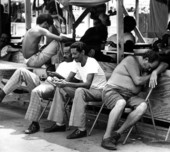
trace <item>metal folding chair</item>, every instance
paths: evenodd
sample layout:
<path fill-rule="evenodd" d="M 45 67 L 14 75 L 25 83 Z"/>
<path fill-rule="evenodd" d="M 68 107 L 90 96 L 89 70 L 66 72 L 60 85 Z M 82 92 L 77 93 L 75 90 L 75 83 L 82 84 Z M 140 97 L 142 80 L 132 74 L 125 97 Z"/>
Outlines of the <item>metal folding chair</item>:
<path fill-rule="evenodd" d="M 145 99 L 145 102 L 148 104 L 151 117 L 154 129 L 155 137 L 158 138 L 158 136 L 155 123 L 154 116 L 151 105 L 149 98 L 152 92 L 153 88 L 151 88 L 148 93 Z M 123 144 L 125 144 L 132 131 L 134 127 L 134 125 L 133 125 L 128 132 L 126 136 L 124 142 L 123 140 Z"/>
<path fill-rule="evenodd" d="M 90 136 L 93 130 L 100 115 L 103 109 L 105 104 L 103 104 L 105 103 L 101 101 L 99 102 L 87 102 L 87 105 L 90 106 L 99 106 L 100 108 L 98 114 L 97 114 L 95 119 L 93 123 L 91 128 L 90 129 L 89 133 L 87 134 Z"/>
<path fill-rule="evenodd" d="M 40 121 L 42 117 L 50 103 L 50 101 L 51 103 L 53 99 L 51 98 L 47 99 L 41 99 L 43 100 L 47 100 L 47 102 L 42 111 L 38 119 L 38 123 Z M 69 117 L 67 111 L 67 107 L 69 103 L 70 101 L 71 103 L 71 98 L 68 98 L 67 102 L 65 103 L 64 110 L 66 116 L 67 122 L 69 119 Z"/>

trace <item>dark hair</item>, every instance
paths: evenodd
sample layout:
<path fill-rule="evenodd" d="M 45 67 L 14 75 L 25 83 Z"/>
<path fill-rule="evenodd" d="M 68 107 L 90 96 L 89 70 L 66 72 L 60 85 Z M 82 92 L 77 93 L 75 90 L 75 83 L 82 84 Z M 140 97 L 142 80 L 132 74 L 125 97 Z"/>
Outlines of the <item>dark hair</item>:
<path fill-rule="evenodd" d="M 73 43 L 70 48 L 76 48 L 78 52 L 80 52 L 81 53 L 84 49 L 86 56 L 87 54 L 88 53 L 86 44 L 80 41 Z"/>
<path fill-rule="evenodd" d="M 0 37 L 2 37 L 2 35 L 6 35 L 7 44 L 8 43 L 10 43 L 11 37 L 11 35 L 7 33 L 2 33 Z"/>
<path fill-rule="evenodd" d="M 134 31 L 134 29 L 136 26 L 136 21 L 134 17 L 130 16 L 125 16 L 123 20 L 124 24 L 124 32 L 131 32 L 133 29 Z"/>
<path fill-rule="evenodd" d="M 53 19 L 51 15 L 49 14 L 41 14 L 37 17 L 36 24 L 41 24 L 46 21 L 49 25 L 53 25 Z"/>
<path fill-rule="evenodd" d="M 143 55 L 143 58 L 148 58 L 148 60 L 151 64 L 152 63 L 155 61 L 159 61 L 159 54 L 156 52 L 152 50 L 150 50 L 146 51 Z"/>
<path fill-rule="evenodd" d="M 0 12 L 3 13 L 4 13 L 4 7 L 1 3 L 0 5 Z"/>

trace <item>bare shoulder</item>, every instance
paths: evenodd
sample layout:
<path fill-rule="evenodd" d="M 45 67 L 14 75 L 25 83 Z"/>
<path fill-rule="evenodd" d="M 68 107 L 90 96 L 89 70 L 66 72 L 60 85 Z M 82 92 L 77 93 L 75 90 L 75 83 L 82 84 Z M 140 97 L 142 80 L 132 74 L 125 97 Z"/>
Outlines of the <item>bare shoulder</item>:
<path fill-rule="evenodd" d="M 128 66 L 132 67 L 136 67 L 137 63 L 137 62 L 134 56 L 127 56 L 127 57 L 123 59 L 123 63 L 125 67 L 130 67 Z"/>

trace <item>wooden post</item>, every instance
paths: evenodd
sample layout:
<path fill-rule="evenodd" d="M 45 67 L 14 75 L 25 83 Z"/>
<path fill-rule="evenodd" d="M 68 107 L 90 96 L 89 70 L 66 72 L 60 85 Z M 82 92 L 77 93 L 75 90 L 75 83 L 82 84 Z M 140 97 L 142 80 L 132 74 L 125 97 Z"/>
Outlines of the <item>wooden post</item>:
<path fill-rule="evenodd" d="M 117 4 L 117 64 L 120 63 L 121 59 L 122 60 L 124 56 L 124 37 L 123 39 L 124 32 L 123 17 L 123 0 L 116 0 Z M 119 47 L 119 43 L 120 45 L 122 47 Z"/>
<path fill-rule="evenodd" d="M 8 18 L 9 26 L 8 29 L 9 27 L 9 32 L 11 35 L 11 0 L 8 0 L 8 13 L 9 17 Z"/>
<path fill-rule="evenodd" d="M 0 22 L 0 36 L 2 33 L 2 22 Z M 0 9 L 0 21 L 2 21 L 2 16 L 1 11 L 2 13 L 1 6 Z M 1 5 L 1 1 L 0 3 Z"/>
<path fill-rule="evenodd" d="M 26 23 L 26 31 L 31 28 L 31 1 L 29 0 L 25 0 L 25 9 Z"/>
<path fill-rule="evenodd" d="M 168 0 L 167 0 L 168 12 L 168 18 L 167 22 L 169 22 L 170 20 L 170 1 Z"/>
<path fill-rule="evenodd" d="M 138 29 L 139 27 L 139 0 L 136 0 L 135 7 L 135 16 Z"/>

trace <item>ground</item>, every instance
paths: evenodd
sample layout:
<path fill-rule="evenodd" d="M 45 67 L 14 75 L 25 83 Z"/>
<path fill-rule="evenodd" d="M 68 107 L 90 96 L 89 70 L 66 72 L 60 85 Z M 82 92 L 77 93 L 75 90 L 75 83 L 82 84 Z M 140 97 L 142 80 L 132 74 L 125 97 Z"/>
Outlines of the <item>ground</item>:
<path fill-rule="evenodd" d="M 46 120 L 46 114 L 40 123 L 41 125 L 41 130 L 37 133 L 30 135 L 24 134 L 23 130 L 27 128 L 30 122 L 26 121 L 24 117 L 27 107 L 27 103 L 25 106 L 21 103 L 14 101 L 6 101 L 0 104 L 0 140 L 0 152 L 33 152 L 31 151 L 40 152 L 51 152 L 55 151 L 60 152 L 105 152 L 109 151 L 104 149 L 100 146 L 102 138 L 104 133 L 104 129 L 99 127 L 92 132 L 92 135 L 84 138 L 71 140 L 66 139 L 67 135 L 72 132 L 73 128 L 68 131 L 60 133 L 44 133 L 43 130 L 46 127 L 50 126 L 53 123 Z M 126 145 L 122 145 L 122 141 L 124 137 L 122 137 L 120 142 L 119 142 L 117 147 L 119 152 L 170 152 L 170 144 L 163 142 L 154 142 L 154 139 L 140 138 L 136 136 L 134 140 L 132 136 L 128 141 Z"/>

